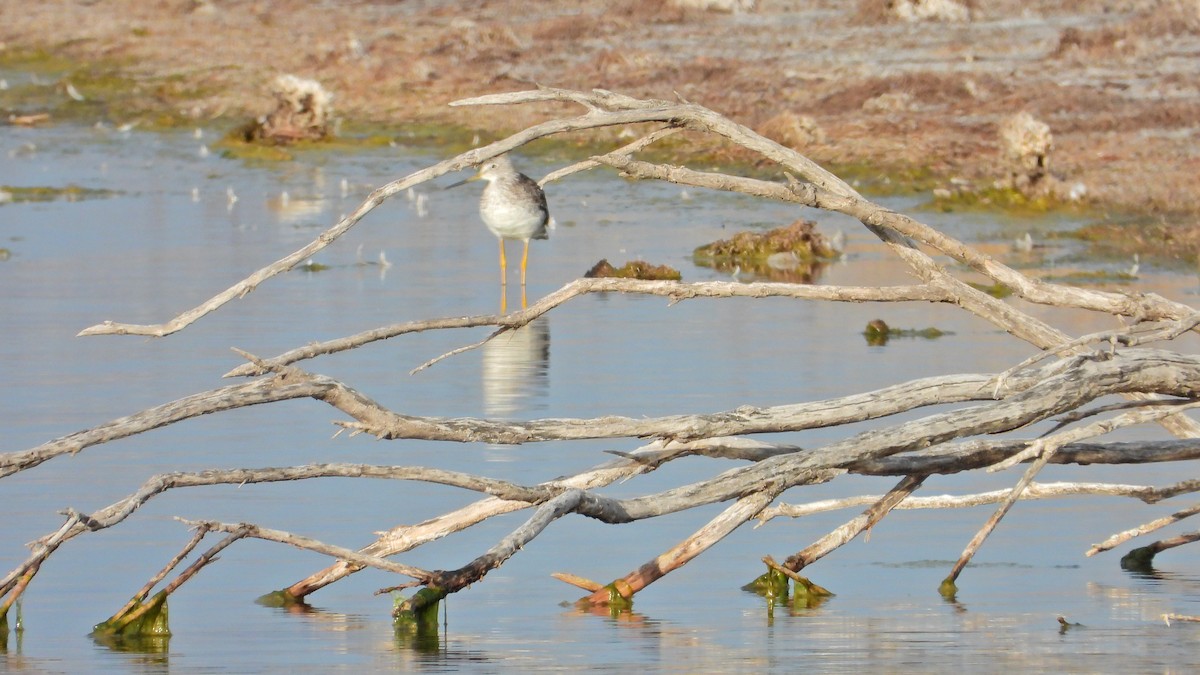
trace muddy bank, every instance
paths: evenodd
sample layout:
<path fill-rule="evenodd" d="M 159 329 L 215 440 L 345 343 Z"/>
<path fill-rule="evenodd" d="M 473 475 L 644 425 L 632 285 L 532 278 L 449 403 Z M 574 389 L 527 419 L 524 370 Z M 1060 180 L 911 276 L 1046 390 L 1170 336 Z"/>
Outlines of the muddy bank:
<path fill-rule="evenodd" d="M 753 12 L 734 14 L 682 10 L 661 2 L 599 1 L 446 3 L 427 0 L 334 3 L 166 0 L 110 0 L 98 3 L 60 1 L 0 4 L 0 58 L 42 49 L 44 57 L 113 64 L 134 81 L 143 103 L 123 110 L 96 107 L 95 115 L 152 117 L 155 105 L 186 121 L 240 120 L 270 110 L 269 81 L 282 72 L 315 79 L 334 92 L 340 116 L 399 128 L 448 123 L 490 134 L 519 128 L 545 115 L 545 109 L 450 109 L 444 104 L 458 98 L 540 84 L 583 89 L 601 87 L 640 97 L 686 97 L 798 147 L 814 158 L 869 180 L 876 175 L 909 176 L 931 185 L 991 185 L 1003 163 L 997 128 L 1005 118 L 1023 110 L 1048 124 L 1054 137 L 1049 172 L 1085 201 L 1168 223 L 1171 228 L 1195 226 L 1200 201 L 1200 7 L 1185 1 L 978 2 L 967 21 L 899 21 L 877 10 L 881 2 L 759 2 Z M 82 97 L 102 98 L 83 80 L 73 84 Z M 38 113 L 24 105 L 3 110 L 4 115 Z"/>

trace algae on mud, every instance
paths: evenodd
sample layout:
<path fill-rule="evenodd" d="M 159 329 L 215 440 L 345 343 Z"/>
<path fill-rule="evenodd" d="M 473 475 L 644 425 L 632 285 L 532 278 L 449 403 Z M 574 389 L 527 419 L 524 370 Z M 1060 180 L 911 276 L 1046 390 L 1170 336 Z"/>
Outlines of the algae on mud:
<path fill-rule="evenodd" d="M 32 202 L 47 202 L 61 199 L 65 201 L 78 201 L 84 199 L 107 198 L 121 194 L 116 191 L 106 189 L 88 188 L 76 185 L 68 185 L 64 187 L 37 186 L 25 187 L 3 185 L 0 188 L 0 205 L 7 203 Z"/>
<path fill-rule="evenodd" d="M 679 281 L 682 277 L 679 271 L 666 265 L 656 265 L 640 260 L 630 261 L 619 267 L 615 267 L 606 259 L 602 259 L 584 274 L 584 278 L 618 278 L 648 280 L 664 280 Z"/>
<path fill-rule="evenodd" d="M 44 49 L 9 49 L 0 50 L 0 69 L 32 74 L 30 81 L 12 83 L 0 96 L 0 105 L 10 113 L 49 113 L 51 121 L 65 121 L 89 124 L 104 122 L 119 124 L 134 124 L 143 129 L 167 129 L 193 123 L 178 107 L 179 102 L 198 99 L 211 93 L 180 74 L 154 77 L 136 77 L 130 74 L 131 64 L 116 60 L 78 62 Z"/>
<path fill-rule="evenodd" d="M 816 222 L 800 219 L 787 226 L 776 228 L 764 233 L 745 231 L 737 233 L 733 237 L 697 247 L 693 252 L 693 261 L 700 266 L 709 267 L 725 272 L 751 273 L 789 282 L 811 283 L 816 279 L 823 263 L 837 259 L 840 253 L 826 237 L 816 230 Z"/>

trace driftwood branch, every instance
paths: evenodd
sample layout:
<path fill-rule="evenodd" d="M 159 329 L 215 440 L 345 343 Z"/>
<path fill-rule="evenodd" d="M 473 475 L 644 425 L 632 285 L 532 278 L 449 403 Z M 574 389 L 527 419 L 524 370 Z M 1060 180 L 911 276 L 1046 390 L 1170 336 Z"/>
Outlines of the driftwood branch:
<path fill-rule="evenodd" d="M 770 503 L 783 489 L 783 485 L 776 483 L 740 499 L 690 537 L 671 549 L 606 587 L 596 590 L 581 602 L 592 605 L 609 605 L 618 597 L 627 601 L 637 592 L 674 570 L 682 566 L 712 546 L 753 517 Z"/>
<path fill-rule="evenodd" d="M 50 555 L 76 536 L 124 523 L 151 499 L 174 488 L 347 477 L 431 482 L 477 492 L 481 499 L 421 523 L 392 527 L 358 550 L 254 524 L 187 520 L 201 529 L 192 542 L 134 597 L 141 600 L 212 530 L 231 534 L 218 548 L 250 536 L 328 555 L 335 562 L 283 591 L 296 600 L 367 566 L 398 573 L 442 595 L 479 581 L 560 519 L 586 517 L 617 525 L 714 504 L 727 504 L 723 512 L 694 534 L 606 586 L 567 576 L 589 592 L 589 604 L 621 603 L 712 547 L 744 523 L 866 505 L 866 511 L 779 563 L 763 558 L 800 584 L 798 572 L 869 529 L 894 509 L 1001 504 L 950 573 L 950 584 L 1018 500 L 1091 494 L 1131 497 L 1149 503 L 1200 490 L 1200 480 L 1185 479 L 1168 486 L 1033 482 L 1045 464 L 1184 462 L 1200 458 L 1200 424 L 1183 414 L 1200 400 L 1200 356 L 1144 346 L 1177 338 L 1200 327 L 1200 311 L 1155 295 L 1076 288 L 1033 279 L 910 217 L 881 207 L 805 156 L 699 105 L 633 98 L 602 90 L 583 92 L 545 88 L 455 101 L 456 106 L 510 105 L 551 101 L 582 107 L 582 113 L 549 120 L 383 185 L 352 212 L 304 247 L 264 267 L 198 306 L 162 324 L 140 325 L 106 322 L 84 329 L 79 335 L 122 334 L 165 336 L 181 330 L 336 242 L 370 212 L 407 188 L 552 135 L 618 125 L 647 125 L 650 130 L 631 143 L 553 172 L 542 181 L 546 184 L 580 171 L 607 167 L 634 178 L 729 191 L 844 214 L 859 221 L 908 267 L 917 283 L 890 287 L 716 282 L 693 283 L 604 279 L 574 280 L 522 310 L 511 314 L 446 317 L 392 324 L 262 358 L 239 351 L 247 362 L 225 374 L 257 379 L 180 398 L 22 451 L 0 453 L 0 478 L 41 465 L 49 460 L 189 419 L 250 406 L 308 397 L 337 411 L 336 428 L 384 439 L 510 444 L 597 439 L 645 439 L 644 446 L 577 474 L 529 485 L 436 468 L 345 464 L 167 473 L 151 477 L 129 496 L 88 515 L 68 509 L 63 526 L 32 543 L 30 556 L 0 581 L 4 609 L 21 594 Z M 647 418 L 596 414 L 574 419 L 501 420 L 410 415 L 384 406 L 347 383 L 301 369 L 294 364 L 423 331 L 491 327 L 491 336 L 416 365 L 420 369 L 523 326 L 590 292 L 654 295 L 668 300 L 777 297 L 809 302 L 933 302 L 953 305 L 1036 347 L 1035 355 L 1002 372 L 928 377 L 827 400 Z M 774 181 L 644 162 L 634 156 L 666 137 L 702 133 L 733 143 L 778 169 Z M 488 518 L 530 508 L 527 521 L 466 565 L 450 570 L 425 570 L 387 560 L 390 556 L 466 530 Z M 1025 302 L 1102 314 L 1129 324 L 1079 337 L 974 288 L 929 254 L 932 250 L 1010 290 Z M 718 469 L 696 482 L 616 500 L 603 490 L 615 481 L 631 480 L 688 455 L 709 458 Z M 893 476 L 900 480 L 887 495 L 854 497 L 792 506 L 774 503 L 787 490 L 835 480 L 846 473 Z M 929 475 L 1012 467 L 1027 465 L 1011 489 L 958 497 L 917 496 L 916 492 Z M 816 448 L 757 440 L 751 436 L 836 428 L 870 422 Z M 1163 424 L 1178 440 L 1103 442 L 1100 438 L 1116 429 L 1151 423 Z M 1200 512 L 1191 507 L 1114 536 L 1088 552 L 1089 556 Z M 1040 438 L 998 440 L 986 437 L 1056 418 L 1058 426 Z M 1183 534 L 1140 549 L 1152 553 L 1196 539 Z M 216 557 L 214 548 L 174 581 L 180 583 Z M 1115 395 L 1136 401 L 1119 405 L 1097 400 Z"/>
<path fill-rule="evenodd" d="M 1076 483 L 1072 482 L 1038 483 L 1029 484 L 1019 495 L 1019 500 L 1036 500 L 1071 497 L 1083 495 L 1131 497 L 1144 501 L 1155 501 L 1151 498 L 1160 493 L 1160 489 L 1149 486 L 1100 483 Z M 1003 502 L 1014 492 L 1013 487 L 998 490 L 966 495 L 943 495 L 919 497 L 909 496 L 893 508 L 898 510 L 968 508 Z M 757 517 L 761 525 L 776 517 L 799 518 L 819 513 L 873 504 L 883 499 L 882 495 L 861 495 L 853 497 L 823 500 L 796 505 L 782 503 L 763 510 Z M 1190 491 L 1198 490 L 1200 486 L 1192 485 Z"/>
<path fill-rule="evenodd" d="M 926 286 L 861 287 L 811 286 L 781 283 L 685 282 L 603 278 L 586 278 L 572 281 L 523 310 L 503 315 L 484 315 L 406 322 L 374 329 L 341 338 L 305 345 L 255 364 L 244 364 L 226 373 L 226 378 L 264 374 L 271 367 L 293 364 L 299 361 L 349 350 L 382 340 L 422 331 L 490 326 L 514 329 L 524 326 L 553 309 L 576 297 L 594 293 L 618 293 L 652 295 L 669 298 L 671 304 L 692 298 L 760 298 L 775 297 L 846 302 L 951 302 L 953 297 L 939 290 Z"/>
<path fill-rule="evenodd" d="M 1111 549 L 1134 538 L 1160 529 L 1200 513 L 1200 503 L 1175 512 L 1167 516 L 1128 530 L 1115 534 L 1104 541 L 1091 547 L 1084 555 L 1091 556 Z"/>

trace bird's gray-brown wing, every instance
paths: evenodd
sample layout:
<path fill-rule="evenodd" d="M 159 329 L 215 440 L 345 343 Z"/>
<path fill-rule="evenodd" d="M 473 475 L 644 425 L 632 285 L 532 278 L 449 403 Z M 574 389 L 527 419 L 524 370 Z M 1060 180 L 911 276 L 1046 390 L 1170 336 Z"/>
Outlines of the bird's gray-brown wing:
<path fill-rule="evenodd" d="M 537 232 L 533 235 L 532 239 L 548 239 L 548 233 L 546 228 L 549 218 L 548 206 L 545 194 L 542 188 L 531 178 L 521 173 L 517 173 L 517 182 L 521 191 L 527 193 L 536 204 L 542 215 L 542 221 Z"/>

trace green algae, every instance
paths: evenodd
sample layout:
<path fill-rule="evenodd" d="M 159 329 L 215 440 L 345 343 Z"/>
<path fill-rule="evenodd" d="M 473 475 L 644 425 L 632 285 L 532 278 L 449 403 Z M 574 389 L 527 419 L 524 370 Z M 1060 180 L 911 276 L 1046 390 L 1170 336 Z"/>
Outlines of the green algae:
<path fill-rule="evenodd" d="M 68 201 L 79 201 L 85 199 L 110 198 L 121 193 L 116 191 L 104 189 L 88 188 L 71 184 L 63 187 L 39 186 L 26 187 L 6 186 L 0 186 L 0 205 L 9 202 L 17 203 L 22 202 L 47 202 L 59 200 Z"/>
<path fill-rule="evenodd" d="M 920 208 L 945 212 L 1001 212 L 1014 215 L 1042 215 L 1054 213 L 1083 213 L 1084 210 L 1078 202 L 1069 201 L 1049 192 L 1037 194 L 1027 194 L 1013 187 L 997 187 L 993 186 L 980 189 L 933 190 L 932 199 Z"/>
<path fill-rule="evenodd" d="M 916 329 L 893 328 L 889 326 L 882 319 L 876 319 L 869 322 L 862 333 L 868 344 L 872 346 L 884 346 L 893 338 L 903 338 L 932 340 L 954 334 L 949 331 L 944 331 L 935 327 Z"/>
<path fill-rule="evenodd" d="M 279 608 L 284 608 L 302 606 L 308 606 L 303 601 L 297 598 L 286 590 L 277 590 L 265 594 L 255 599 L 255 603 L 266 607 Z"/>
<path fill-rule="evenodd" d="M 1103 270 L 1094 270 L 1090 271 L 1076 271 L 1068 273 L 1042 276 L 1040 280 L 1069 285 L 1082 286 L 1112 284 L 1129 284 L 1135 282 L 1138 277 L 1127 272 L 1115 272 Z"/>
<path fill-rule="evenodd" d="M 774 568 L 769 568 L 766 572 L 741 588 L 745 591 L 751 592 L 770 600 L 775 599 L 786 599 L 790 593 L 790 580 L 786 575 Z"/>
<path fill-rule="evenodd" d="M 48 49 L 11 50 L 0 51 L 0 68 L 29 73 L 38 79 L 27 82 L 12 83 L 2 97 L 4 108 L 14 114 L 49 113 L 52 121 L 65 121 L 87 123 L 103 120 L 121 124 L 135 123 L 142 129 L 166 129 L 192 123 L 183 116 L 173 102 L 199 99 L 210 91 L 189 83 L 187 77 L 180 75 L 149 78 L 135 78 L 128 74 L 130 64 L 117 60 L 78 63 Z"/>
<path fill-rule="evenodd" d="M 1011 296 L 1013 292 L 1011 288 L 1003 284 L 996 282 L 989 284 L 984 284 L 972 282 L 967 282 L 969 286 L 985 293 L 997 299 L 1003 299 Z"/>
<path fill-rule="evenodd" d="M 407 597 L 398 594 L 393 597 L 393 612 L 394 626 L 397 631 L 409 631 L 419 633 L 436 633 L 438 629 L 438 615 L 442 600 L 448 595 L 444 589 L 435 587 L 424 587 L 411 597 Z"/>
<path fill-rule="evenodd" d="M 95 638 L 103 636 L 127 638 L 150 637 L 170 637 L 167 597 L 166 591 L 161 591 L 147 601 L 133 601 L 120 613 L 94 627 L 91 635 Z"/>

